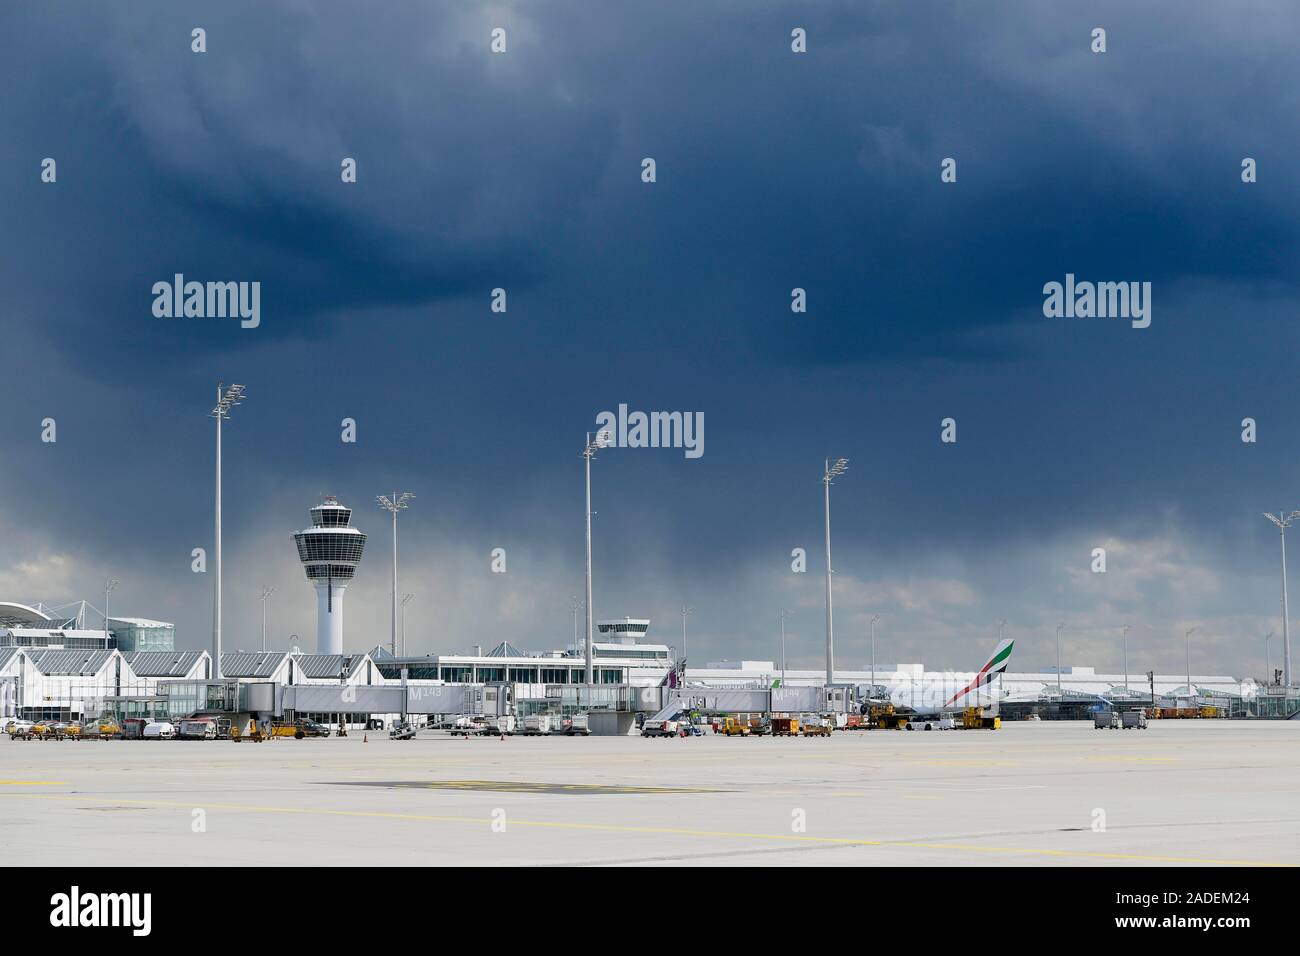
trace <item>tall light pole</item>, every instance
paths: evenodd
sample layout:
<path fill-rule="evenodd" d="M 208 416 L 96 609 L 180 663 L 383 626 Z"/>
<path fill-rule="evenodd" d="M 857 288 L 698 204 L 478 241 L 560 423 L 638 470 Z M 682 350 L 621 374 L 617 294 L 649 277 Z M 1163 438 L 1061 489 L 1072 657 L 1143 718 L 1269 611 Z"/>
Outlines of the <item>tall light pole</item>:
<path fill-rule="evenodd" d="M 573 618 L 573 639 L 571 647 L 575 653 L 579 645 L 579 613 L 585 606 L 585 602 L 574 594 L 571 599 Z"/>
<path fill-rule="evenodd" d="M 875 631 L 875 625 L 880 620 L 880 616 L 877 612 L 870 619 L 871 670 L 871 683 L 872 687 L 871 694 L 874 699 L 875 694 L 876 676 Z"/>
<path fill-rule="evenodd" d="M 1004 637 L 1004 630 L 1008 620 L 1005 618 L 1000 618 L 995 621 L 998 633 L 998 642 L 997 646 L 1000 647 Z M 1004 685 L 1005 671 L 998 676 L 999 686 L 999 690 L 1004 690 Z"/>
<path fill-rule="evenodd" d="M 586 550 L 585 580 L 586 594 L 585 684 L 594 684 L 593 665 L 592 554 L 591 511 L 591 460 L 599 450 L 608 446 L 613 439 L 609 430 L 601 430 L 593 441 L 589 431 L 582 456 L 585 464 L 585 483 L 586 497 L 585 520 Z"/>
<path fill-rule="evenodd" d="M 1190 671 L 1190 636 L 1200 628 L 1193 627 L 1185 631 L 1185 646 L 1187 682 L 1189 698 L 1194 697 L 1194 692 L 1192 686 Z"/>
<path fill-rule="evenodd" d="M 1127 636 L 1131 626 L 1125 623 L 1122 627 L 1123 653 L 1123 661 L 1125 681 L 1125 685 L 1126 693 L 1129 689 L 1129 682 L 1127 656 Z"/>
<path fill-rule="evenodd" d="M 216 679 L 222 679 L 221 649 L 222 631 L 222 422 L 229 418 L 230 409 L 244 401 L 245 386 L 232 384 L 223 393 L 221 382 L 216 389 L 217 404 L 209 414 L 216 419 L 215 515 L 215 532 L 214 645 L 214 667 Z"/>
<path fill-rule="evenodd" d="M 1284 515 L 1280 510 L 1276 515 L 1267 513 L 1263 515 L 1276 525 L 1280 531 L 1281 543 L 1283 650 L 1283 684 L 1287 687 L 1291 687 L 1291 671 L 1289 629 L 1289 613 L 1287 593 L 1285 535 L 1286 530 L 1296 518 L 1300 517 L 1300 511 L 1294 511 Z"/>
<path fill-rule="evenodd" d="M 120 582 L 116 579 L 110 578 L 106 580 L 104 591 L 105 595 L 104 610 L 104 618 L 105 648 L 108 649 L 110 636 L 109 629 L 109 596 L 112 591 L 116 589 Z"/>
<path fill-rule="evenodd" d="M 683 604 L 681 611 L 682 619 L 683 667 L 683 678 L 687 657 L 687 617 L 695 612 L 695 607 Z"/>
<path fill-rule="evenodd" d="M 786 681 L 785 623 L 791 612 L 786 609 L 781 609 L 779 614 L 781 637 L 781 686 L 786 687 Z"/>
<path fill-rule="evenodd" d="M 1061 680 L 1061 668 L 1060 637 L 1061 631 L 1065 626 L 1063 622 L 1056 625 L 1056 670 L 1058 697 L 1058 706 L 1062 697 Z"/>
<path fill-rule="evenodd" d="M 266 611 L 267 601 L 276 591 L 276 586 L 263 586 L 261 592 L 260 599 L 262 606 L 262 623 L 261 627 L 262 649 L 263 653 L 267 650 L 266 637 Z"/>
<path fill-rule="evenodd" d="M 840 457 L 833 465 L 830 460 L 826 458 L 823 478 L 824 488 L 825 541 L 826 657 L 826 683 L 828 687 L 834 683 L 834 656 L 831 546 L 830 521 L 830 486 L 835 479 L 846 472 L 849 460 Z"/>
<path fill-rule="evenodd" d="M 401 630 L 401 642 L 402 656 L 406 657 L 405 632 L 405 609 L 415 598 L 414 593 L 408 593 L 403 595 L 401 602 L 402 613 Z"/>
<path fill-rule="evenodd" d="M 409 492 L 395 493 L 391 496 L 377 496 L 376 501 L 381 509 L 389 511 L 392 517 L 393 566 L 392 575 L 392 611 L 391 622 L 390 649 L 393 656 L 397 656 L 397 606 L 398 602 L 397 591 L 397 518 L 398 512 L 409 507 L 409 503 L 415 496 Z"/>
<path fill-rule="evenodd" d="M 1271 662 L 1269 650 L 1269 643 L 1275 632 L 1270 631 L 1264 638 L 1265 645 L 1266 665 L 1265 673 L 1266 679 L 1266 685 L 1272 685 L 1272 677 Z"/>

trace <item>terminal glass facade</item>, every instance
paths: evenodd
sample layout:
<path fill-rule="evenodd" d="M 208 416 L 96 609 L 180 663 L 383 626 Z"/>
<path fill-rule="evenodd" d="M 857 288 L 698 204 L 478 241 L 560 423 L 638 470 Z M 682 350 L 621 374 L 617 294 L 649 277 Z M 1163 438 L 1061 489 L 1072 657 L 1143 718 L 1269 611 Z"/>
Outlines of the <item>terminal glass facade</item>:
<path fill-rule="evenodd" d="M 158 622 L 147 623 L 117 620 L 110 620 L 110 629 L 116 640 L 116 647 L 123 652 L 148 651 L 160 651 L 171 652 L 175 650 L 175 625 Z"/>

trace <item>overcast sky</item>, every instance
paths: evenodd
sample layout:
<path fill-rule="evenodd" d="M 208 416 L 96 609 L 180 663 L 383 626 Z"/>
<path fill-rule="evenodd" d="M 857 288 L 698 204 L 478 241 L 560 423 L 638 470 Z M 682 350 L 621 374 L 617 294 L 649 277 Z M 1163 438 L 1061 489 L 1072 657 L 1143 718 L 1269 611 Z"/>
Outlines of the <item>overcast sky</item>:
<path fill-rule="evenodd" d="M 587 2 L 349 4 L 298 2 L 5 4 L 0 11 L 0 225 L 0 599 L 101 604 L 104 577 L 120 578 L 112 611 L 177 621 L 181 646 L 210 645 L 213 575 L 191 572 L 191 550 L 212 547 L 213 397 L 219 379 L 248 387 L 225 432 L 226 648 L 258 646 L 260 586 L 271 583 L 270 646 L 315 648 L 315 603 L 290 539 L 322 492 L 339 496 L 371 539 L 347 601 L 345 648 L 362 651 L 389 637 L 390 535 L 374 495 L 408 489 L 418 498 L 400 522 L 409 650 L 451 652 L 505 639 L 532 651 L 567 643 L 583 568 L 582 440 L 605 409 L 703 412 L 706 453 L 617 447 L 593 464 L 596 616 L 650 616 L 653 636 L 680 644 L 680 605 L 691 603 L 691 662 L 776 657 L 779 608 L 790 607 L 790 663 L 820 667 L 823 651 L 821 459 L 845 455 L 851 471 L 833 487 L 838 663 L 864 666 L 869 616 L 879 612 L 879 659 L 972 670 L 991 649 L 997 617 L 1018 640 L 1015 671 L 1054 663 L 1054 625 L 1065 622 L 1065 663 L 1118 668 L 1120 625 L 1131 624 L 1131 669 L 1180 673 L 1189 626 L 1194 672 L 1262 676 L 1265 633 L 1280 630 L 1277 533 L 1260 512 L 1300 507 L 1297 404 L 1298 6 L 1289 2 L 975 2 L 594 4 Z M 178 273 L 199 281 L 260 281 L 262 322 L 154 317 L 152 286 Z M 1080 280 L 1152 283 L 1150 328 L 1115 319 L 1045 318 L 1042 287 L 1073 272 Z M 490 572 L 491 549 L 506 549 L 507 574 Z M 792 288 L 807 289 L 808 312 L 791 312 Z M 791 572 L 791 549 L 807 549 L 807 573 Z M 489 310 L 495 287 L 507 289 L 508 312 Z M 1242 183 L 1243 158 L 1257 160 L 1258 183 Z M 343 158 L 357 160 L 357 183 L 340 181 Z M 957 160 L 957 182 L 940 182 L 943 158 Z M 793 28 L 807 30 L 807 53 L 791 52 Z M 358 441 L 340 441 L 342 419 L 356 419 Z M 1241 441 L 1244 417 L 1257 420 L 1258 442 Z M 939 441 L 945 417 L 957 421 L 957 442 Z M 41 442 L 42 419 L 56 419 L 57 442 Z M 40 181 L 44 158 L 57 160 L 57 182 Z M 193 27 L 206 30 L 206 53 L 191 52 Z M 506 30 L 506 53 L 490 52 L 495 27 Z M 1095 27 L 1106 29 L 1106 53 L 1091 52 Z M 655 159 L 657 182 L 642 182 L 643 158 Z"/>

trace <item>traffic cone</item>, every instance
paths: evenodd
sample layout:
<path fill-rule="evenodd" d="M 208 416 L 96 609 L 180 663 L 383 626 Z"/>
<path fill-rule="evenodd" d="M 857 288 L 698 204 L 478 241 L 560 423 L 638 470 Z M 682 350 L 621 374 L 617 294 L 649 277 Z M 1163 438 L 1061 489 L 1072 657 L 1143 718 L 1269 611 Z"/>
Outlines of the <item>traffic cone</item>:
<path fill-rule="evenodd" d="M 363 743 L 368 743 L 368 734 L 363 734 Z"/>
<path fill-rule="evenodd" d="M 500 738 L 500 739 L 503 743 L 505 740 L 505 736 L 503 733 Z"/>

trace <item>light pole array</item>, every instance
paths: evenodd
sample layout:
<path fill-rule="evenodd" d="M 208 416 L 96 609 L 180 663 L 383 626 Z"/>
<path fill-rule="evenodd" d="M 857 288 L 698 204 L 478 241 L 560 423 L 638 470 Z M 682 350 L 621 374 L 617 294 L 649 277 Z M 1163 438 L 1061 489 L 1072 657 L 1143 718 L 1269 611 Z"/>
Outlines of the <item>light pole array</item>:
<path fill-rule="evenodd" d="M 831 545 L 830 516 L 830 486 L 835 479 L 846 472 L 849 460 L 840 457 L 833 464 L 826 458 L 823 478 L 824 490 L 825 544 L 826 652 L 826 683 L 828 687 L 834 683 L 834 655 Z"/>
<path fill-rule="evenodd" d="M 276 592 L 276 586 L 263 586 L 260 596 L 260 600 L 262 605 L 262 622 L 261 626 L 262 650 L 264 653 L 267 649 L 266 636 L 266 611 L 268 599 Z"/>
<path fill-rule="evenodd" d="M 588 431 L 586 444 L 582 453 L 584 459 L 586 500 L 585 517 L 586 552 L 585 577 L 586 596 L 585 600 L 586 618 L 585 661 L 585 683 L 589 685 L 594 684 L 593 665 L 592 557 L 591 511 L 591 460 L 599 450 L 610 445 L 612 441 L 611 433 L 607 430 L 601 430 L 594 440 Z"/>
<path fill-rule="evenodd" d="M 376 501 L 381 509 L 389 511 L 392 517 L 393 566 L 392 571 L 392 605 L 390 647 L 391 653 L 396 657 L 397 651 L 397 606 L 398 602 L 397 591 L 397 516 L 399 511 L 407 509 L 415 496 L 408 492 L 398 493 L 394 492 L 391 497 L 382 495 L 376 497 Z"/>
<path fill-rule="evenodd" d="M 214 609 L 214 670 L 216 679 L 222 679 L 221 649 L 222 635 L 222 422 L 229 418 L 230 409 L 242 403 L 245 397 L 245 387 L 241 385 L 231 385 L 223 393 L 221 382 L 216 389 L 217 403 L 209 415 L 216 419 L 215 516 L 215 546 L 214 550 L 215 566 Z"/>
<path fill-rule="evenodd" d="M 1296 518 L 1300 517 L 1300 511 L 1294 511 L 1284 515 L 1280 510 L 1276 515 L 1265 512 L 1264 516 L 1277 526 L 1280 532 L 1281 542 L 1282 601 L 1283 645 L 1283 684 L 1287 687 L 1291 687 L 1291 671 L 1289 629 L 1289 613 L 1287 591 L 1286 567 L 1285 532 Z"/>

